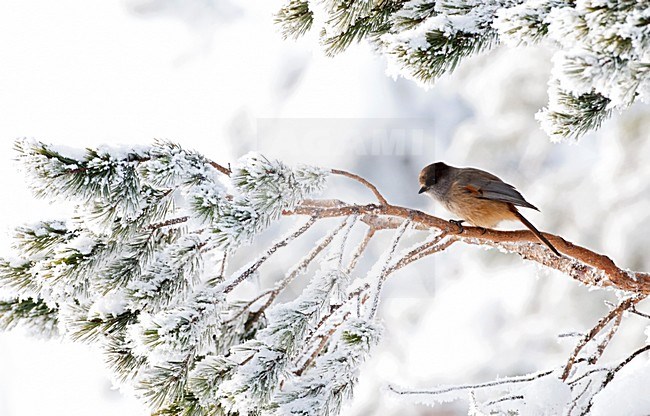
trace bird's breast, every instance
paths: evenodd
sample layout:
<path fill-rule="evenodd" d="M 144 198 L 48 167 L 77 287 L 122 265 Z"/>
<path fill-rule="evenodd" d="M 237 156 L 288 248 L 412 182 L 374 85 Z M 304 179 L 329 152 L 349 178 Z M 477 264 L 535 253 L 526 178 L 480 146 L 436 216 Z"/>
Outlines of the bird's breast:
<path fill-rule="evenodd" d="M 473 225 L 485 228 L 493 228 L 500 222 L 506 220 L 513 220 L 517 218 L 510 209 L 510 205 L 504 202 L 480 198 L 472 194 L 461 191 L 450 195 L 446 200 L 444 204 L 449 211 L 463 220 L 467 221 Z"/>

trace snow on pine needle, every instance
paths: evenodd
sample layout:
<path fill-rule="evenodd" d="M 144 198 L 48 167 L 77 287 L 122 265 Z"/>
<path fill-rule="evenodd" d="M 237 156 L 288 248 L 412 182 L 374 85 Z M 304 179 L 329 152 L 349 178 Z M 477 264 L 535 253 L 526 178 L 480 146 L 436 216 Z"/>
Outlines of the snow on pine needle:
<path fill-rule="evenodd" d="M 637 100 L 648 102 L 650 90 L 649 62 L 650 46 L 650 30 L 647 1 L 628 0 L 616 1 L 587 0 L 583 1 L 555 0 L 449 0 L 439 1 L 421 0 L 399 1 L 337 0 L 319 1 L 289 0 L 276 16 L 276 21 L 282 28 L 286 37 L 301 37 L 310 29 L 320 34 L 320 42 L 326 53 L 332 55 L 342 52 L 355 42 L 368 40 L 377 52 L 388 58 L 388 73 L 393 76 L 403 76 L 428 87 L 445 74 L 452 72 L 467 58 L 488 51 L 502 42 L 511 45 L 529 45 L 542 43 L 556 50 L 553 59 L 554 67 L 548 84 L 549 104 L 536 115 L 542 128 L 552 140 L 577 139 L 589 131 L 596 129 L 616 110 L 624 110 Z"/>
<path fill-rule="evenodd" d="M 319 286 L 310 289 L 294 302 L 256 314 L 251 303 L 225 291 L 222 283 L 238 276 L 229 276 L 225 262 L 242 244 L 248 244 L 282 214 L 324 187 L 328 171 L 310 166 L 292 166 L 251 153 L 240 159 L 232 169 L 221 168 L 204 156 L 170 142 L 157 141 L 150 146 L 118 147 L 76 150 L 25 139 L 16 142 L 17 159 L 37 197 L 61 203 L 73 202 L 69 218 L 42 221 L 16 228 L 13 247 L 16 255 L 0 260 L 0 283 L 8 298 L 0 302 L 0 327 L 6 330 L 22 324 L 43 335 L 62 336 L 97 345 L 105 354 L 118 382 L 131 382 L 154 410 L 169 414 L 213 414 L 220 408 L 222 387 L 207 384 L 245 374 L 246 365 L 223 357 L 249 345 L 284 346 L 288 357 L 294 357 L 289 340 L 302 340 L 338 287 L 348 277 L 334 270 L 317 274 Z M 312 227 L 313 219 L 265 256 L 254 272 L 277 250 Z M 309 264 L 333 238 L 290 274 L 292 279 L 304 272 Z M 282 326 L 297 322 L 302 322 L 288 330 Z"/>
<path fill-rule="evenodd" d="M 316 359 L 314 366 L 308 370 L 300 377 L 290 379 L 286 386 L 276 394 L 266 414 L 271 415 L 330 416 L 338 415 L 344 402 L 352 396 L 353 388 L 357 381 L 360 367 L 368 356 L 371 350 L 378 342 L 381 335 L 381 326 L 371 321 L 360 318 L 352 318 L 340 326 L 331 344 L 332 348 Z"/>
<path fill-rule="evenodd" d="M 290 302 L 277 305 L 267 312 L 268 325 L 259 332 L 255 340 L 243 345 L 239 350 L 239 354 L 250 354 L 246 361 L 222 387 L 222 397 L 233 397 L 228 404 L 239 413 L 256 409 L 262 409 L 267 405 L 273 392 L 277 390 L 278 382 L 292 370 L 291 365 L 302 351 L 307 338 L 320 321 L 322 315 L 328 312 L 332 304 L 340 302 L 339 295 L 349 283 L 349 277 L 340 269 L 341 246 L 345 244 L 349 230 L 356 222 L 351 219 L 338 237 L 320 263 L 320 270 L 314 274 L 307 286 L 297 298 Z"/>

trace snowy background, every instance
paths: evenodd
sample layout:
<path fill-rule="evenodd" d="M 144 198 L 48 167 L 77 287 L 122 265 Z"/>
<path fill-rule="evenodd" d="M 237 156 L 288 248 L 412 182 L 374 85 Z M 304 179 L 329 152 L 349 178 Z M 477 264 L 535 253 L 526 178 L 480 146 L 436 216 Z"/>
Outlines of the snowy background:
<path fill-rule="evenodd" d="M 21 136 L 77 147 L 109 143 L 146 143 L 161 137 L 201 151 L 224 164 L 253 149 L 289 162 L 303 162 L 353 171 L 376 183 L 391 202 L 447 215 L 417 193 L 417 174 L 423 166 L 437 160 L 487 169 L 517 186 L 543 212 L 526 215 L 539 228 L 611 256 L 621 267 L 650 271 L 650 162 L 650 108 L 639 104 L 609 120 L 599 132 L 589 134 L 578 144 L 552 144 L 539 128 L 533 116 L 545 103 L 551 52 L 543 48 L 507 49 L 470 59 L 427 91 L 406 80 L 385 76 L 386 62 L 362 44 L 333 59 L 324 57 L 311 38 L 283 42 L 272 19 L 281 2 L 231 2 L 227 0 L 25 1 L 0 1 L 0 142 L 2 159 L 0 181 L 6 199 L 0 206 L 0 231 L 5 235 L 22 222 L 55 217 L 58 208 L 32 198 L 13 160 L 12 141 Z M 379 314 L 387 330 L 380 346 L 366 365 L 352 405 L 344 411 L 344 415 L 466 415 L 466 402 L 430 408 L 397 401 L 381 389 L 389 383 L 412 387 L 431 387 L 438 384 L 489 381 L 499 376 L 523 374 L 563 364 L 576 338 L 558 338 L 558 334 L 587 330 L 607 309 L 604 300 L 616 300 L 613 292 L 587 290 L 564 276 L 542 270 L 513 256 L 458 244 L 443 253 L 404 270 L 389 279 Z M 0 333 L 0 416 L 148 414 L 130 392 L 115 390 L 99 353 L 86 346 L 63 341 L 41 341 L 19 331 Z M 629 317 L 604 359 L 619 359 L 644 340 L 642 318 Z M 331 180 L 329 194 L 351 201 L 370 201 L 371 194 L 341 178 Z M 8 250 L 9 238 L 0 239 L 0 248 Z M 638 308 L 648 312 L 647 302 Z"/>

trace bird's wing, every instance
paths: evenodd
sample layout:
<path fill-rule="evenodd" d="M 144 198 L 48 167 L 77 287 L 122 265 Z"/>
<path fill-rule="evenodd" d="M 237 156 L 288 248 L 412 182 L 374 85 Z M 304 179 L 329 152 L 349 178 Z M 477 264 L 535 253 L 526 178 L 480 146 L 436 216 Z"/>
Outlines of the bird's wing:
<path fill-rule="evenodd" d="M 459 184 L 468 192 L 474 194 L 477 198 L 499 201 L 512 204 L 518 206 L 534 209 L 540 211 L 535 206 L 526 201 L 522 195 L 511 185 L 504 182 L 497 177 L 487 172 L 478 169 L 466 168 L 459 176 Z"/>

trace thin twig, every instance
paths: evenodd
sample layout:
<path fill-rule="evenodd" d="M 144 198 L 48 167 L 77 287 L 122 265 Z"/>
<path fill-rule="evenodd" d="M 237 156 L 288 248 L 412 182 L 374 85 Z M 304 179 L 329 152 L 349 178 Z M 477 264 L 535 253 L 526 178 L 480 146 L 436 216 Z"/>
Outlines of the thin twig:
<path fill-rule="evenodd" d="M 305 345 L 309 345 L 313 338 L 315 338 L 320 328 L 340 310 L 349 302 L 353 299 L 358 298 L 360 294 L 364 292 L 370 288 L 370 285 L 366 283 L 349 294 L 347 298 L 343 303 L 336 305 L 331 306 L 329 313 L 322 317 L 318 323 L 311 332 L 311 333 L 306 339 L 304 343 Z"/>
<path fill-rule="evenodd" d="M 220 282 L 221 281 L 225 278 L 225 273 L 227 265 L 228 257 L 228 251 L 224 250 L 222 259 L 220 267 L 219 278 Z"/>
<path fill-rule="evenodd" d="M 347 220 L 341 223 L 338 227 L 333 230 L 320 241 L 316 243 L 315 247 L 308 253 L 298 265 L 291 269 L 287 275 L 280 281 L 276 284 L 270 300 L 272 301 L 291 281 L 307 268 L 307 267 L 323 250 L 329 246 L 329 245 L 342 229 L 346 227 L 347 223 Z"/>
<path fill-rule="evenodd" d="M 400 395 L 437 395 L 457 391 L 473 390 L 487 388 L 501 385 L 528 382 L 547 376 L 553 373 L 553 370 L 549 370 L 544 372 L 526 376 L 507 378 L 484 383 L 471 384 L 450 386 L 433 390 L 401 390 L 389 385 L 388 388 L 393 392 Z"/>
<path fill-rule="evenodd" d="M 623 314 L 617 314 L 612 323 L 612 325 L 606 336 L 603 339 L 598 345 L 593 355 L 588 359 L 588 363 L 591 365 L 595 364 L 600 358 L 604 352 L 604 351 L 618 329 L 622 320 Z"/>
<path fill-rule="evenodd" d="M 618 315 L 622 315 L 625 311 L 646 297 L 643 295 L 637 294 L 622 301 L 620 303 L 617 307 L 613 309 L 594 326 L 591 331 L 582 338 L 576 346 L 565 367 L 561 377 L 562 381 L 566 381 L 575 362 L 580 351 L 611 321 L 615 319 Z"/>
<path fill-rule="evenodd" d="M 321 337 L 321 340 L 317 346 L 300 368 L 294 371 L 295 376 L 301 376 L 306 369 L 308 368 L 325 346 L 329 340 L 329 339 L 336 331 L 337 327 L 332 327 L 325 336 Z"/>
<path fill-rule="evenodd" d="M 273 302 L 278 295 L 302 272 L 306 269 L 313 260 L 332 242 L 335 237 L 347 224 L 347 220 L 342 222 L 339 226 L 324 237 L 321 241 L 317 242 L 315 246 L 303 259 L 297 266 L 293 267 L 285 277 L 275 285 L 273 289 L 267 291 L 260 295 L 259 298 L 270 295 L 265 304 L 255 311 L 248 324 L 254 323 Z M 259 299 L 257 298 L 250 302 L 249 301 L 248 307 L 252 306 Z M 242 310 L 241 313 L 246 310 Z"/>
<path fill-rule="evenodd" d="M 332 335 L 337 331 L 338 325 L 336 325 L 329 330 L 325 335 L 321 336 L 321 340 L 309 357 L 303 364 L 299 369 L 294 372 L 299 377 L 315 360 L 323 349 L 327 344 Z M 345 321 L 350 314 L 349 312 L 341 319 L 341 323 Z"/>
<path fill-rule="evenodd" d="M 485 404 L 486 407 L 492 406 L 499 403 L 506 401 L 523 400 L 525 396 L 521 395 L 512 395 L 508 396 L 505 396 L 498 399 L 493 400 Z"/>
<path fill-rule="evenodd" d="M 590 400 L 588 405 L 581 414 L 581 416 L 585 416 L 589 414 L 591 409 L 593 405 L 593 398 L 609 384 L 614 378 L 616 374 L 638 356 L 646 351 L 650 350 L 650 344 L 638 349 L 629 356 L 624 360 L 616 367 L 608 372 L 608 373 L 597 392 L 592 396 Z"/>
<path fill-rule="evenodd" d="M 444 250 L 456 241 L 456 240 L 452 238 L 442 241 L 447 234 L 446 233 L 442 233 L 432 240 L 428 241 L 413 249 L 403 256 L 389 267 L 387 273 L 390 274 L 406 266 L 411 263 L 436 252 Z"/>
<path fill-rule="evenodd" d="M 328 314 L 321 318 L 321 319 L 304 342 L 305 347 L 303 351 L 309 351 L 311 348 L 311 344 L 314 339 L 320 338 L 321 340 L 317 348 L 297 371 L 293 372 L 299 376 L 316 358 L 329 339 L 335 332 L 338 327 L 352 314 L 348 311 L 339 322 L 334 324 L 330 330 L 325 334 L 317 334 L 322 326 L 340 311 L 345 310 L 343 307 L 353 299 L 359 299 L 360 294 L 369 289 L 370 285 L 366 283 L 349 294 L 346 300 L 341 304 L 332 306 Z M 364 303 L 368 298 L 366 297 L 363 301 Z M 298 359 L 297 362 L 298 363 L 303 359 Z M 358 310 L 356 314 L 360 314 Z M 360 303 L 358 307 L 360 309 Z"/>
<path fill-rule="evenodd" d="M 349 263 L 344 272 L 349 275 L 355 268 L 361 256 L 365 251 L 372 238 L 376 234 L 376 229 L 373 227 L 369 227 L 366 232 L 366 234 L 353 253 Z"/>
<path fill-rule="evenodd" d="M 636 309 L 636 305 L 634 305 L 630 310 L 630 312 L 639 316 L 643 317 L 647 319 L 650 319 L 650 315 L 639 311 Z"/>
<path fill-rule="evenodd" d="M 162 228 L 168 226 L 175 225 L 181 223 L 186 222 L 189 220 L 189 216 L 185 216 L 181 217 L 169 219 L 165 221 L 152 224 L 149 225 L 145 228 L 150 229 L 157 229 Z"/>
<path fill-rule="evenodd" d="M 330 172 L 336 175 L 341 175 L 350 178 L 359 182 L 371 190 L 379 202 L 383 205 L 388 205 L 387 201 L 375 186 L 364 178 L 360 176 L 346 171 L 335 169 L 331 169 Z"/>
<path fill-rule="evenodd" d="M 578 404 L 579 401 L 589 388 L 591 386 L 592 380 L 588 380 L 584 388 L 575 398 L 572 402 L 572 404 L 568 411 L 567 410 L 567 415 L 570 416 Z"/>
<path fill-rule="evenodd" d="M 356 216 L 349 217 L 346 221 L 346 226 L 344 229 L 342 236 L 342 240 L 340 246 L 340 251 L 338 254 L 338 269 L 343 270 L 342 266 L 343 262 L 343 258 L 350 233 L 352 229 L 358 221 L 359 217 L 355 215 Z"/>
<path fill-rule="evenodd" d="M 632 272 L 620 268 L 608 257 L 571 243 L 558 236 L 546 233 L 543 235 L 565 256 L 555 256 L 546 248 L 540 244 L 534 234 L 528 230 L 510 231 L 487 230 L 477 227 L 464 227 L 463 233 L 454 235 L 454 238 L 467 244 L 491 246 L 517 254 L 524 258 L 560 271 L 585 284 L 594 286 L 613 287 L 630 292 L 650 294 L 650 273 Z M 442 219 L 417 210 L 391 205 L 378 205 L 374 204 L 360 205 L 333 206 L 326 200 L 322 201 L 322 205 L 313 199 L 308 206 L 299 206 L 291 210 L 286 210 L 283 215 L 313 215 L 317 214 L 321 218 L 349 216 L 355 214 L 406 218 L 412 218 L 416 228 L 423 226 L 440 230 L 453 234 L 457 232 L 457 227 Z"/>
<path fill-rule="evenodd" d="M 254 304 L 264 297 L 269 295 L 273 293 L 273 290 L 268 290 L 264 292 L 263 292 L 243 305 L 239 312 L 238 312 L 228 320 L 224 321 L 224 325 L 232 322 L 242 315 L 244 313 Z"/>
<path fill-rule="evenodd" d="M 229 167 L 227 168 L 213 161 L 208 161 L 209 165 L 216 169 L 220 172 L 228 176 L 230 176 L 232 172 L 230 168 Z"/>
<path fill-rule="evenodd" d="M 650 350 L 650 344 L 642 347 L 638 349 L 629 356 L 624 360 L 607 375 L 604 381 L 602 386 L 603 388 L 609 384 L 620 370 L 627 365 L 639 355 L 649 350 Z"/>
<path fill-rule="evenodd" d="M 373 319 L 377 311 L 384 281 L 389 273 L 389 265 L 396 250 L 403 236 L 411 223 L 410 219 L 406 219 L 403 224 L 396 232 L 388 252 L 386 255 L 386 259 L 377 280 L 377 286 L 375 290 L 375 294 L 369 313 L 368 318 Z"/>
<path fill-rule="evenodd" d="M 575 384 L 576 384 L 583 379 L 595 373 L 600 372 L 608 372 L 612 369 L 608 367 L 601 367 L 603 368 L 598 368 L 589 370 L 572 380 L 566 382 L 566 384 L 571 385 L 571 388 L 573 388 Z"/>
<path fill-rule="evenodd" d="M 284 247 L 290 242 L 308 230 L 316 221 L 318 217 L 312 216 L 306 223 L 297 230 L 278 242 L 268 249 L 264 255 L 260 257 L 250 266 L 243 272 L 224 287 L 223 292 L 227 294 L 233 290 L 238 285 L 249 277 L 272 255 L 280 248 Z"/>

